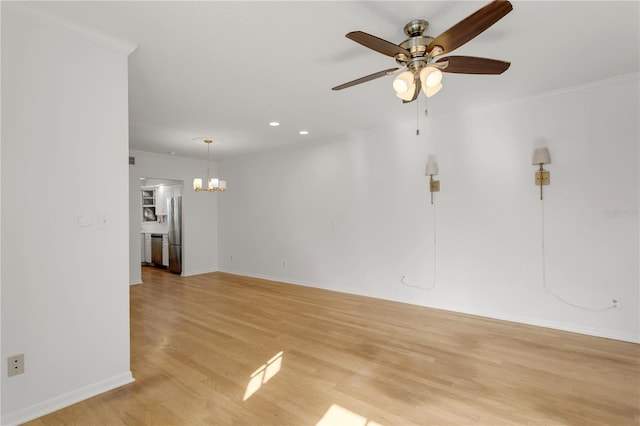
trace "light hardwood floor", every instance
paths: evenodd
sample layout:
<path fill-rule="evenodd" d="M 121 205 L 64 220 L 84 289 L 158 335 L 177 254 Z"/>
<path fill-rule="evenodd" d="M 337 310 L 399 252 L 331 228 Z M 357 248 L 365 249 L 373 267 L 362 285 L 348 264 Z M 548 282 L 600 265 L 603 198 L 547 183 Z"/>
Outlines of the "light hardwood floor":
<path fill-rule="evenodd" d="M 609 425 L 640 424 L 640 345 L 435 310 L 421 307 L 215 272 L 186 278 L 150 268 L 143 268 L 143 285 L 131 287 L 131 363 L 136 382 L 35 420 L 30 425 L 317 425 L 343 426 L 472 424 Z"/>

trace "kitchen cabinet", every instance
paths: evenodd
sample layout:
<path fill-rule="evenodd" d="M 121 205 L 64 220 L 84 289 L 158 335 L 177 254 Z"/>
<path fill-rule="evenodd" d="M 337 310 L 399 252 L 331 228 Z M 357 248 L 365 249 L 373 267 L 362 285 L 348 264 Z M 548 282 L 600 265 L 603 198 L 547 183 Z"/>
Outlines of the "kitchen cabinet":
<path fill-rule="evenodd" d="M 168 234 L 163 234 L 162 243 L 162 265 L 168 267 L 169 265 L 169 249 Z"/>
<path fill-rule="evenodd" d="M 151 244 L 151 233 L 145 233 L 144 236 L 144 255 L 143 262 L 150 264 L 151 262 L 151 255 L 152 251 Z"/>
<path fill-rule="evenodd" d="M 148 222 L 157 221 L 156 202 L 156 195 L 154 190 L 148 189 L 142 189 L 142 206 L 143 216 L 142 218 L 143 222 Z"/>
<path fill-rule="evenodd" d="M 145 234 L 143 233 L 141 233 L 141 263 L 144 263 L 145 261 Z"/>
<path fill-rule="evenodd" d="M 154 241 L 158 241 L 153 236 L 158 234 L 143 232 L 141 235 L 141 263 L 144 265 L 148 265 L 152 264 L 156 266 L 162 266 L 169 267 L 169 247 L 168 234 L 162 234 L 161 243 L 161 249 L 159 250 L 157 246 L 155 247 L 156 257 L 154 257 L 154 249 L 153 245 Z M 161 250 L 160 258 L 157 257 L 160 250 Z"/>
<path fill-rule="evenodd" d="M 154 206 L 155 204 L 155 192 L 154 190 L 144 189 L 146 190 L 142 190 L 142 202 L 143 206 Z"/>
<path fill-rule="evenodd" d="M 156 215 L 161 216 L 167 215 L 167 196 L 170 191 L 170 187 L 165 186 L 161 185 L 155 192 L 156 196 Z"/>

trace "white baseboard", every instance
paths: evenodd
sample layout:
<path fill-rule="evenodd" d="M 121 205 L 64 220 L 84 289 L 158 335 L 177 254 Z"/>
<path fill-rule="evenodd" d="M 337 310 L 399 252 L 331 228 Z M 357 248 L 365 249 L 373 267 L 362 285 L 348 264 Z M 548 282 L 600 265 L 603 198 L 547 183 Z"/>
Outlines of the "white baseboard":
<path fill-rule="evenodd" d="M 191 276 L 204 274 L 216 272 L 218 271 L 217 267 L 216 269 L 210 270 L 195 270 L 183 271 L 181 275 L 181 276 L 186 277 Z"/>
<path fill-rule="evenodd" d="M 289 278 L 272 275 L 262 274 L 257 274 L 245 271 L 224 268 L 217 271 L 229 274 L 261 279 L 303 286 L 308 287 L 323 289 L 331 291 L 335 291 L 345 293 L 345 292 L 321 285 L 321 284 L 304 280 L 293 280 Z M 366 297 L 372 297 L 371 295 Z"/>
<path fill-rule="evenodd" d="M 0 423 L 5 426 L 9 426 L 21 424 L 40 417 L 105 392 L 133 382 L 134 380 L 131 371 L 106 379 L 50 399 L 2 416 Z"/>
<path fill-rule="evenodd" d="M 640 336 L 622 332 L 594 328 L 545 320 L 537 318 L 533 318 L 508 314 L 494 313 L 489 314 L 481 312 L 469 310 L 455 310 L 451 308 L 432 305 L 421 304 L 411 301 L 396 299 L 384 299 L 402 303 L 406 303 L 452 312 L 465 314 L 528 325 L 593 336 L 634 343 L 640 343 Z M 345 291 L 337 290 L 317 283 L 300 280 L 293 280 L 276 276 L 272 276 L 263 274 L 257 274 L 244 271 L 222 268 L 220 272 L 286 283 L 317 288 L 351 294 L 361 295 L 367 297 L 380 298 L 376 296 L 359 293 L 349 293 Z"/>
<path fill-rule="evenodd" d="M 552 329 L 586 335 L 634 343 L 640 343 L 640 336 L 634 335 L 630 333 L 625 333 L 609 330 L 598 329 L 590 327 L 586 327 L 570 324 L 566 324 L 553 321 L 542 320 L 534 318 L 500 314 L 485 315 L 469 312 L 469 314 L 494 319 L 539 327 Z"/>

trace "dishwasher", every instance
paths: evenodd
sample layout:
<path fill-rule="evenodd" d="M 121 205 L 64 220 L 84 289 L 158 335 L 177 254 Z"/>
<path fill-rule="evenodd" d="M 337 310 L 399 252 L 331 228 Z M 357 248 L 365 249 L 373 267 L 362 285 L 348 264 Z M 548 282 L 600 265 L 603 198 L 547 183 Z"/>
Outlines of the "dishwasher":
<path fill-rule="evenodd" d="M 163 266 L 163 254 L 162 250 L 163 238 L 162 234 L 151 234 L 151 261 L 154 266 Z"/>

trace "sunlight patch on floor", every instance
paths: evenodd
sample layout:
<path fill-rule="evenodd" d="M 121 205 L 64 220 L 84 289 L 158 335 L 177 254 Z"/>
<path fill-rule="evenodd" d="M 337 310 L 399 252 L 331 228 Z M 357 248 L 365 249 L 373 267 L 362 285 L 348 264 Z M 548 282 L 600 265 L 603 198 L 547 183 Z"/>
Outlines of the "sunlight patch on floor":
<path fill-rule="evenodd" d="M 382 426 L 378 423 L 367 419 L 367 418 L 334 403 L 327 411 L 321 419 L 315 426 Z"/>
<path fill-rule="evenodd" d="M 280 371 L 282 363 L 283 352 L 281 351 L 251 374 L 251 377 L 246 389 L 243 399 L 245 401 L 261 388 L 262 385 L 266 383 Z"/>

